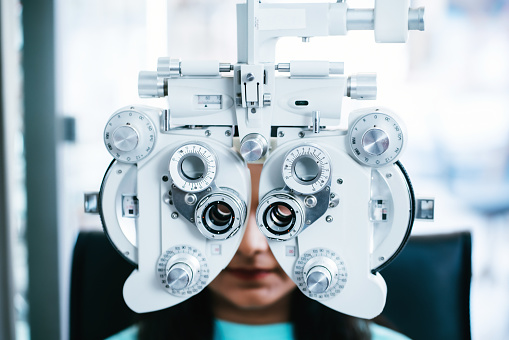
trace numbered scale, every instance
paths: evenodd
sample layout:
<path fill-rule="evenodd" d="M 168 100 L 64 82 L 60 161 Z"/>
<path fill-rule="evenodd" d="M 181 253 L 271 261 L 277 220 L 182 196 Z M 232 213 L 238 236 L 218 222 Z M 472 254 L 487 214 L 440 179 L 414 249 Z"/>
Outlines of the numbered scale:
<path fill-rule="evenodd" d="M 107 123 L 104 132 L 104 142 L 107 149 L 114 158 L 125 163 L 134 163 L 138 162 L 150 154 L 154 147 L 156 139 L 155 126 L 151 120 L 145 113 L 138 111 L 132 106 L 130 109 L 122 110 L 113 115 Z"/>
<path fill-rule="evenodd" d="M 162 287 L 167 291 L 173 295 L 180 296 L 189 296 L 194 295 L 202 290 L 206 286 L 209 276 L 209 271 L 206 259 L 199 250 L 191 246 L 185 245 L 171 247 L 161 255 L 157 264 L 157 277 Z"/>
<path fill-rule="evenodd" d="M 316 146 L 312 145 L 304 145 L 292 149 L 287 155 L 283 163 L 283 178 L 287 186 L 301 194 L 312 194 L 321 191 L 330 181 L 331 170 L 330 159 L 327 153 Z"/>
<path fill-rule="evenodd" d="M 379 167 L 396 162 L 403 149 L 404 143 L 404 133 L 402 128 L 394 114 L 387 114 L 376 110 L 360 117 L 355 121 L 349 130 L 348 140 L 350 145 L 350 152 L 360 163 L 372 167 Z"/>
<path fill-rule="evenodd" d="M 294 277 L 299 288 L 303 293 L 309 297 L 316 299 L 329 299 L 339 294 L 344 287 L 347 281 L 347 271 L 344 262 L 339 255 L 335 252 L 325 248 L 316 248 L 306 252 L 298 259 L 294 268 Z"/>
<path fill-rule="evenodd" d="M 199 192 L 204 190 L 211 185 L 216 175 L 217 159 L 215 155 L 207 148 L 200 144 L 193 143 L 186 144 L 178 148 L 172 155 L 169 165 L 169 171 L 175 185 L 180 189 L 186 192 Z"/>

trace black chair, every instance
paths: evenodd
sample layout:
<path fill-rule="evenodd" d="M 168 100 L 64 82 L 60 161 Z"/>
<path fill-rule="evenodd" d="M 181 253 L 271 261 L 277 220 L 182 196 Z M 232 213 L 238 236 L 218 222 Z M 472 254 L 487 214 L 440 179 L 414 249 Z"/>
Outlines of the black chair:
<path fill-rule="evenodd" d="M 460 233 L 411 237 L 401 254 L 387 267 L 380 272 L 385 279 L 388 287 L 387 301 L 382 317 L 390 322 L 397 330 L 415 340 L 439 340 L 443 339 L 452 340 L 471 339 L 470 324 L 470 306 L 471 256 L 471 235 L 467 232 Z"/>
<path fill-rule="evenodd" d="M 381 318 L 396 329 L 414 339 L 439 340 L 470 339 L 469 299 L 471 272 L 471 238 L 468 232 L 443 235 L 423 236 L 412 236 L 404 249 L 394 262 L 381 272 L 387 283 L 388 289 L 387 303 Z M 70 340 L 88 340 L 103 339 L 118 332 L 134 323 L 137 315 L 127 307 L 122 296 L 122 286 L 134 267 L 123 259 L 113 248 L 104 234 L 98 231 L 87 231 L 79 234 L 74 252 L 71 285 Z"/>

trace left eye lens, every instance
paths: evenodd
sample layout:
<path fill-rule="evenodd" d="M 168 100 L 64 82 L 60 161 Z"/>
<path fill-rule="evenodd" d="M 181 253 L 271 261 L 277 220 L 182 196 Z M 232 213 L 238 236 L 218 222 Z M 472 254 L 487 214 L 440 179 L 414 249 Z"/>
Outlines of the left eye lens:
<path fill-rule="evenodd" d="M 212 223 L 217 226 L 223 226 L 227 224 L 231 221 L 233 214 L 233 212 L 229 206 L 225 204 L 215 202 L 217 203 L 213 204 L 209 210 L 208 215 L 209 218 Z"/>
<path fill-rule="evenodd" d="M 202 214 L 202 220 L 204 225 L 207 230 L 215 234 L 220 234 L 224 233 L 230 229 L 234 221 L 235 216 L 232 208 L 227 204 L 223 202 L 217 201 L 209 204 L 205 209 Z"/>
<path fill-rule="evenodd" d="M 277 226 L 279 227 L 283 227 L 287 226 L 291 223 L 293 218 L 291 210 L 285 205 L 281 204 L 278 204 L 271 208 L 270 213 L 270 218 L 273 223 Z"/>

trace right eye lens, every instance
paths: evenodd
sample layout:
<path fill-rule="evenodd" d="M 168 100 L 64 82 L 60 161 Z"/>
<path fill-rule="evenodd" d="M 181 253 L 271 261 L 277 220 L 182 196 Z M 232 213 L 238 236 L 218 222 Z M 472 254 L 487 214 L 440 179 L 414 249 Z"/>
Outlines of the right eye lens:
<path fill-rule="evenodd" d="M 262 233 L 268 238 L 283 241 L 288 240 L 298 235 L 304 225 L 305 210 L 300 201 L 292 195 L 285 192 L 273 192 L 267 194 L 260 202 L 257 209 L 256 216 L 257 225 Z"/>
<path fill-rule="evenodd" d="M 270 213 L 270 217 L 273 223 L 279 227 L 284 227 L 289 225 L 293 219 L 291 211 L 288 207 L 282 204 L 279 204 L 271 208 Z"/>
<path fill-rule="evenodd" d="M 279 202 L 269 206 L 264 215 L 264 224 L 269 231 L 274 234 L 278 235 L 282 235 L 287 233 L 291 231 L 295 225 L 296 219 L 295 212 L 291 206 L 283 202 Z"/>

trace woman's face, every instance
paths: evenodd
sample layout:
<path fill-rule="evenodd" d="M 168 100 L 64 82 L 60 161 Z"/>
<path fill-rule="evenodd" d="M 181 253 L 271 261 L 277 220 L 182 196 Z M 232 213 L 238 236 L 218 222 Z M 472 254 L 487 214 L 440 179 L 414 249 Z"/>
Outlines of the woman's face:
<path fill-rule="evenodd" d="M 250 309 L 267 307 L 277 302 L 294 289 L 295 285 L 282 269 L 273 255 L 265 237 L 258 229 L 255 216 L 258 202 L 258 190 L 262 164 L 253 164 L 248 166 L 251 172 L 252 191 L 251 208 L 244 236 L 236 253 L 229 265 L 216 278 L 209 286 L 210 290 L 219 297 L 224 299 L 235 306 L 242 309 Z"/>

